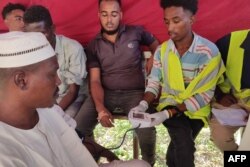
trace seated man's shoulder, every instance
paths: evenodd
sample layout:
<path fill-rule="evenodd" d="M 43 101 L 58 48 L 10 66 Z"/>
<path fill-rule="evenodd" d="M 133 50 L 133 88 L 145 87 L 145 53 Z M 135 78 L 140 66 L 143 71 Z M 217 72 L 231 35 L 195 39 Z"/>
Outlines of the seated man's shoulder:
<path fill-rule="evenodd" d="M 136 25 L 126 25 L 125 28 L 127 32 L 139 32 L 144 31 L 146 30 L 142 27 L 144 26 Z"/>
<path fill-rule="evenodd" d="M 15 128 L 3 123 L 0 123 L 0 132 L 1 130 L 0 137 L 0 165 L 1 167 L 1 163 L 4 158 L 5 157 L 10 159 L 10 157 L 15 157 L 15 159 L 22 159 L 26 157 L 28 155 L 24 154 L 26 153 L 26 147 L 21 143 L 23 142 L 20 138 L 18 131 L 22 131 Z"/>
<path fill-rule="evenodd" d="M 76 40 L 65 36 L 63 35 L 56 35 L 57 39 L 61 42 L 62 45 L 66 45 L 72 47 L 79 48 L 83 48 L 81 44 Z"/>
<path fill-rule="evenodd" d="M 249 33 L 250 29 L 242 29 L 244 30 L 239 30 L 230 32 L 228 35 L 231 34 L 235 34 L 239 35 L 243 33 L 247 33 L 245 34 Z"/>
<path fill-rule="evenodd" d="M 250 29 L 245 29 L 247 30 L 243 30 L 233 31 L 224 35 L 217 40 L 216 43 L 216 44 L 221 45 L 226 44 L 228 45 L 231 39 L 232 34 L 237 38 L 234 38 L 234 40 L 238 40 L 237 36 L 238 37 L 240 37 L 240 39 L 243 38 L 245 38 L 244 34 L 248 34 L 250 30 Z"/>
<path fill-rule="evenodd" d="M 50 108 L 37 108 L 37 110 L 39 114 L 39 116 L 40 118 L 52 121 L 52 122 L 56 120 L 55 124 L 59 123 L 56 121 L 61 120 L 62 120 L 62 116 L 60 114 L 62 113 L 59 113 L 64 111 L 56 104 L 54 105 Z"/>
<path fill-rule="evenodd" d="M 208 39 L 198 35 L 198 44 L 196 45 L 201 46 L 202 46 L 202 48 L 206 50 L 210 53 L 212 57 L 217 56 L 219 54 L 219 50 L 217 46 L 216 46 L 214 42 L 213 42 Z"/>
<path fill-rule="evenodd" d="M 124 26 L 128 29 L 143 29 L 143 26 L 139 25 L 126 25 Z"/>

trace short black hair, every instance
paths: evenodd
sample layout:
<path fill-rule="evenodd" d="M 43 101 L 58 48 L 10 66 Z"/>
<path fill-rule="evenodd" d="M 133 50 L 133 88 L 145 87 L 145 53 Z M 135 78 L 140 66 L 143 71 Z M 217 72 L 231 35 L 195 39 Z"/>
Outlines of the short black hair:
<path fill-rule="evenodd" d="M 165 9 L 166 8 L 173 6 L 179 7 L 183 7 L 183 9 L 188 10 L 193 14 L 195 15 L 198 9 L 198 0 L 161 0 L 160 3 L 161 8 Z"/>
<path fill-rule="evenodd" d="M 19 9 L 20 10 L 25 11 L 26 7 L 23 5 L 19 3 L 8 3 L 7 5 L 3 7 L 2 14 L 2 18 L 5 19 L 6 17 L 11 11 Z"/>
<path fill-rule="evenodd" d="M 23 18 L 24 23 L 32 23 L 44 21 L 45 22 L 45 26 L 48 28 L 52 26 L 53 24 L 52 18 L 48 9 L 45 7 L 41 5 L 34 5 L 30 7 L 25 11 Z"/>
<path fill-rule="evenodd" d="M 121 8 L 122 3 L 121 5 L 121 0 L 99 0 L 98 6 L 99 5 L 100 7 L 100 3 L 103 1 L 114 1 L 118 2 L 118 3 Z"/>

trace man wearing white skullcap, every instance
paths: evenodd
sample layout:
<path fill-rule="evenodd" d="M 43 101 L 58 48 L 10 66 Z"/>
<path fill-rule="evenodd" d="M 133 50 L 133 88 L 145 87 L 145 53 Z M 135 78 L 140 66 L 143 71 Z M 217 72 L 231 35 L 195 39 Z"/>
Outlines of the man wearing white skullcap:
<path fill-rule="evenodd" d="M 86 148 L 82 146 L 81 141 L 73 129 L 69 127 L 58 113 L 53 111 L 58 106 L 53 106 L 57 95 L 58 86 L 60 81 L 57 75 L 58 63 L 53 49 L 45 37 L 42 33 L 9 32 L 5 34 L 0 35 L 0 133 L 0 166 L 11 167 L 78 167 L 97 167 L 96 163 Z"/>
<path fill-rule="evenodd" d="M 58 63 L 53 49 L 43 34 L 36 32 L 10 32 L 5 34 L 0 34 L 0 133 L 0 166 L 9 167 L 88 167 L 98 167 L 95 161 L 81 141 L 74 130 L 76 123 L 69 118 L 68 125 L 58 113 L 64 113 L 59 106 L 54 105 L 58 92 L 58 85 L 61 83 L 57 75 Z M 99 165 L 101 167 L 124 167 L 129 166 L 148 167 L 148 163 L 138 160 L 132 160 L 127 162 L 119 161 L 113 161 L 112 163 Z"/>

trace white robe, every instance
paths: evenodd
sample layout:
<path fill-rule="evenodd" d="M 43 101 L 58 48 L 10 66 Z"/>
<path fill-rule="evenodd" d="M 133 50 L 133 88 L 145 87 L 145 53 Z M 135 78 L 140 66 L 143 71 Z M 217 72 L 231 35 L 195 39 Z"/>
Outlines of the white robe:
<path fill-rule="evenodd" d="M 33 128 L 29 130 L 25 130 L 16 128 L 2 122 L 0 122 L 0 167 L 68 167 L 96 167 L 98 166 L 86 148 L 82 145 L 81 141 L 73 129 L 69 127 L 58 113 L 53 111 L 54 107 L 50 108 L 42 109 L 37 109 L 39 116 L 39 121 L 37 125 Z"/>

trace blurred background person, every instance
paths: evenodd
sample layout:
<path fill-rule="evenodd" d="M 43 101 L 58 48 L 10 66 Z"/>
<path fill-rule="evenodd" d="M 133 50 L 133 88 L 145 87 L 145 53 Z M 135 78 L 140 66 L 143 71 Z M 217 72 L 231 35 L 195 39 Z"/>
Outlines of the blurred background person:
<path fill-rule="evenodd" d="M 23 17 L 25 10 L 26 9 L 24 5 L 17 3 L 8 3 L 2 10 L 2 17 L 4 21 L 4 23 L 8 28 L 9 31 L 22 31 L 24 30 L 24 26 Z"/>

